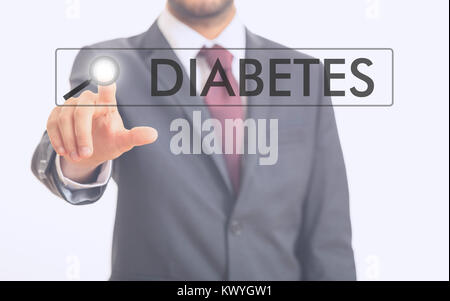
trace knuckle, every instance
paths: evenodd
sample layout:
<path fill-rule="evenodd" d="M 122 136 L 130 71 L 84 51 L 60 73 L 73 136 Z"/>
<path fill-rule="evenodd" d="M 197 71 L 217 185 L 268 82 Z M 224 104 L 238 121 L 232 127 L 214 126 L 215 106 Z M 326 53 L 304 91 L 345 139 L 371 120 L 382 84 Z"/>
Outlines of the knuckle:
<path fill-rule="evenodd" d="M 85 108 L 81 107 L 77 107 L 74 111 L 74 117 L 75 119 L 79 119 L 83 117 L 84 116 L 86 112 Z"/>
<path fill-rule="evenodd" d="M 87 129 L 84 125 L 80 124 L 76 124 L 75 129 L 75 135 L 79 140 L 81 139 L 85 139 L 87 137 L 88 133 Z"/>
<path fill-rule="evenodd" d="M 63 142 L 64 140 L 64 144 L 66 148 L 66 150 L 71 151 L 73 151 L 74 150 L 76 146 L 72 136 L 70 137 L 66 137 L 68 136 L 64 137 Z"/>
<path fill-rule="evenodd" d="M 58 106 L 51 111 L 51 112 L 48 118 L 47 123 L 46 125 L 47 129 L 52 127 L 56 125 L 57 125 L 57 119 L 59 111 L 59 110 Z"/>
<path fill-rule="evenodd" d="M 89 90 L 86 90 L 82 92 L 80 96 L 80 98 L 89 98 L 93 96 L 94 94 L 93 92 Z"/>
<path fill-rule="evenodd" d="M 90 145 L 90 141 L 87 136 L 79 136 L 81 137 L 77 137 L 77 143 L 79 147 L 82 146 L 88 146 Z"/>
<path fill-rule="evenodd" d="M 56 119 L 54 118 L 49 118 L 47 121 L 46 127 L 47 131 L 50 130 L 56 126 L 57 126 L 57 122 L 58 123 Z"/>
<path fill-rule="evenodd" d="M 88 140 L 83 136 L 79 136 L 81 137 L 77 137 L 77 144 L 79 147 L 83 146 L 87 146 L 88 144 Z"/>
<path fill-rule="evenodd" d="M 62 106 L 62 107 L 76 104 L 78 100 L 78 98 L 74 97 L 72 97 L 68 99 Z"/>
<path fill-rule="evenodd" d="M 77 141 L 79 145 L 83 146 L 89 144 L 88 142 L 89 142 L 88 136 L 85 133 L 81 132 L 76 134 L 77 137 Z"/>
<path fill-rule="evenodd" d="M 65 124 L 66 123 L 71 122 L 72 118 L 71 114 L 70 114 L 66 112 L 61 112 L 63 113 L 59 114 L 58 119 L 58 124 L 61 125 Z"/>
<path fill-rule="evenodd" d="M 96 94 L 89 90 L 85 90 L 80 96 L 77 102 L 78 105 L 89 105 L 93 103 L 94 103 L 95 97 L 96 99 Z"/>
<path fill-rule="evenodd" d="M 51 130 L 47 132 L 49 138 L 51 143 L 54 144 L 55 144 L 55 142 L 59 141 L 59 137 L 58 136 L 54 130 Z"/>

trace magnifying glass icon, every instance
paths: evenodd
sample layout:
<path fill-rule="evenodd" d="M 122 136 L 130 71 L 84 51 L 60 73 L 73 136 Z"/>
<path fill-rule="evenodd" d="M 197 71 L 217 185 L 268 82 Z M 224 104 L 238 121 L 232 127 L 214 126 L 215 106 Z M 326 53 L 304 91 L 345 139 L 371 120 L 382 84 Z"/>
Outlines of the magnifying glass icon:
<path fill-rule="evenodd" d="M 105 86 L 109 85 L 115 82 L 119 75 L 119 66 L 117 62 L 112 57 L 108 56 L 99 56 L 94 59 L 91 63 L 89 70 L 89 75 L 90 79 L 84 81 L 62 97 L 67 100 L 75 95 L 87 87 L 91 83 L 98 85 Z"/>

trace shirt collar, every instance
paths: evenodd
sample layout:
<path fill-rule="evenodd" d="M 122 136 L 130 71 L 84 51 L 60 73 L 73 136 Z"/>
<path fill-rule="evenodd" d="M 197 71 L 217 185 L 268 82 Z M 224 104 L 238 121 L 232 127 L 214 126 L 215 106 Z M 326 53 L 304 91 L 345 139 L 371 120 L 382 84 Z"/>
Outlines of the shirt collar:
<path fill-rule="evenodd" d="M 210 47 L 216 44 L 228 49 L 232 53 L 234 58 L 233 63 L 238 62 L 240 58 L 245 58 L 246 36 L 245 26 L 236 14 L 233 19 L 217 38 L 210 40 L 206 38 L 185 24 L 180 21 L 165 8 L 157 20 L 157 24 L 162 33 L 186 69 L 189 70 L 189 60 L 196 57 L 199 51 L 203 46 Z M 188 50 L 181 50 L 175 48 L 195 48 Z M 239 49 L 229 49 L 231 48 L 241 48 Z"/>

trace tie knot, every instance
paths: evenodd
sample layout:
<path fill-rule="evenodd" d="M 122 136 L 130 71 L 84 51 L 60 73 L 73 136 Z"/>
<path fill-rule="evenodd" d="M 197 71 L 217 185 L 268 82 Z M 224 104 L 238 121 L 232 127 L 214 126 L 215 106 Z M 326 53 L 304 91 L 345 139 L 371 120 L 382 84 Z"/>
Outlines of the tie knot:
<path fill-rule="evenodd" d="M 211 68 L 213 67 L 217 60 L 219 60 L 221 65 L 226 71 L 230 71 L 231 69 L 232 62 L 233 58 L 233 55 L 226 49 L 219 45 L 216 44 L 212 46 L 214 47 L 208 48 L 204 46 L 200 51 L 199 50 L 198 57 L 203 57 Z"/>

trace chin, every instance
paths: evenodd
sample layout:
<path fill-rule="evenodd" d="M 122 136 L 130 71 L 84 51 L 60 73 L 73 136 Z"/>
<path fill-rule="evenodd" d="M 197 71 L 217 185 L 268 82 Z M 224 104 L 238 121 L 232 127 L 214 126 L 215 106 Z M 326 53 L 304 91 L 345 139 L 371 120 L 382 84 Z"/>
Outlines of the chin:
<path fill-rule="evenodd" d="M 168 0 L 170 6 L 179 14 L 185 17 L 190 18 L 210 18 L 221 14 L 229 8 L 233 4 L 233 0 Z"/>

